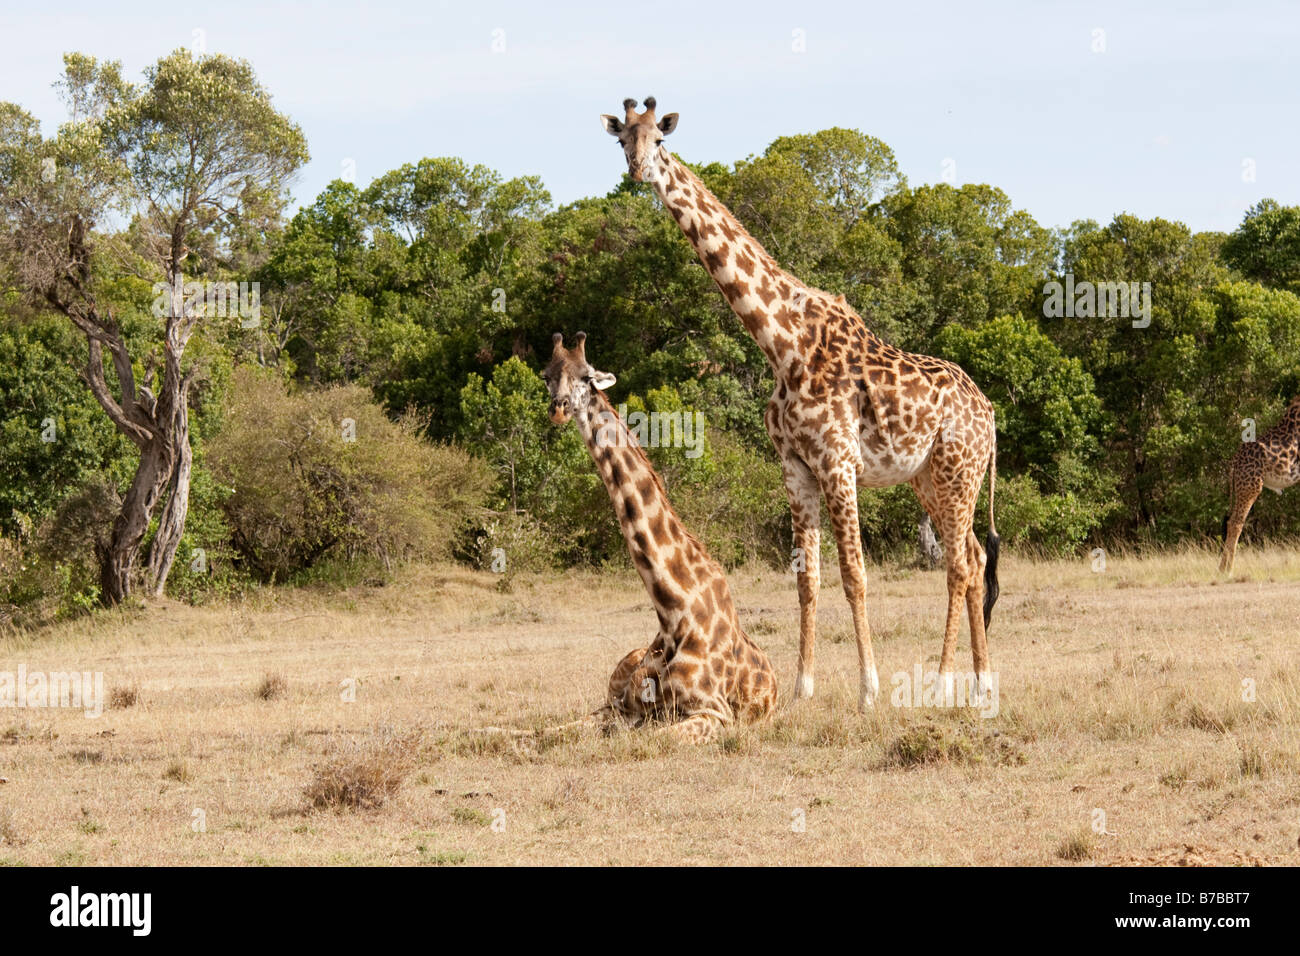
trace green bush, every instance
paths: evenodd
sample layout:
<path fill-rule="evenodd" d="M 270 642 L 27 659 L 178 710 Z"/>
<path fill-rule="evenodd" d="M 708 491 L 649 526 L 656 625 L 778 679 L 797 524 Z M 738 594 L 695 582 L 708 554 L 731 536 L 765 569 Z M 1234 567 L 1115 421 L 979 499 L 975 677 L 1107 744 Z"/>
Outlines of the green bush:
<path fill-rule="evenodd" d="M 29 519 L 21 520 L 16 536 L 0 539 L 0 623 L 23 627 L 31 627 L 83 614 L 99 604 L 98 555 L 105 544 L 109 528 L 120 504 L 115 487 L 106 479 L 90 479 L 63 499 L 53 514 L 34 527 Z"/>
<path fill-rule="evenodd" d="M 482 504 L 492 479 L 486 467 L 458 447 L 431 445 L 421 438 L 421 421 L 411 415 L 392 422 L 364 388 L 347 386 L 318 391 L 293 391 L 275 374 L 251 367 L 236 369 L 224 425 L 209 443 L 209 464 L 216 479 L 230 488 L 221 505 L 231 532 L 231 543 L 242 564 L 259 579 L 276 580 L 309 567 L 324 557 L 375 557 L 385 564 L 410 557 L 436 557 L 450 554 L 455 536 Z"/>
<path fill-rule="evenodd" d="M 466 447 L 492 464 L 497 472 L 497 487 L 490 497 L 493 517 L 477 529 L 468 548 L 475 563 L 485 567 L 494 548 L 504 549 L 511 567 L 539 567 L 603 562 L 623 552 L 623 540 L 604 488 L 576 425 L 556 426 L 548 420 L 549 393 L 540 376 L 515 356 L 496 366 L 489 381 L 472 372 L 460 396 L 464 426 L 461 437 Z"/>
<path fill-rule="evenodd" d="M 874 561 L 893 560 L 913 561 L 917 552 L 917 526 L 923 514 L 920 503 L 910 486 L 904 484 L 881 489 L 860 489 L 858 495 L 859 519 L 865 553 Z M 823 552 L 823 567 L 838 567 L 838 557 L 833 530 L 828 518 L 824 518 L 822 534 Z"/>
<path fill-rule="evenodd" d="M 68 492 L 92 478 L 108 476 L 120 483 L 130 479 L 135 447 L 117 431 L 77 374 L 76 362 L 85 363 L 85 340 L 65 319 L 49 317 L 14 320 L 0 313 L 0 438 L 0 532 L 16 536 L 21 514 L 38 524 L 52 513 Z"/>
<path fill-rule="evenodd" d="M 1004 544 L 1011 547 L 1028 545 L 1041 553 L 1057 557 L 1073 555 L 1103 523 L 1113 506 L 1086 500 L 1072 491 L 1061 493 L 1043 493 L 1032 478 L 1026 475 L 999 478 L 995 498 L 995 521 Z M 987 499 L 982 495 L 978 515 L 984 514 Z M 981 526 L 977 516 L 977 533 Z"/>

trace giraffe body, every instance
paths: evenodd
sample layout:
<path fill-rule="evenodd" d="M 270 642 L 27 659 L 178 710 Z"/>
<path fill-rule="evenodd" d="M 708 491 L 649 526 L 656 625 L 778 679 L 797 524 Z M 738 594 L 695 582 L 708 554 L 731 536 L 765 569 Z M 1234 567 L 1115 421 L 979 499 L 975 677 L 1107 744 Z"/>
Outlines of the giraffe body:
<path fill-rule="evenodd" d="M 650 646 L 629 652 L 617 665 L 609 681 L 606 705 L 592 717 L 603 722 L 625 721 L 637 726 L 650 721 L 667 720 L 671 734 L 695 743 L 707 740 L 737 720 L 750 721 L 767 717 L 775 707 L 777 682 L 767 656 L 741 628 L 725 576 L 703 545 L 680 521 L 649 459 L 601 391 L 614 383 L 614 377 L 592 370 L 585 357 L 585 336 L 580 333 L 574 350 L 565 350 L 558 335 L 544 376 L 552 397 L 550 416 L 555 423 L 575 420 L 614 505 L 632 561 L 645 585 L 659 620 L 659 631 Z"/>
<path fill-rule="evenodd" d="M 975 670 L 982 688 L 991 684 L 986 629 L 997 594 L 997 538 L 993 523 L 996 439 L 992 405 L 961 368 L 944 360 L 905 352 L 879 339 L 844 299 L 810 287 L 784 271 L 697 177 L 661 144 L 677 124 L 677 113 L 656 120 L 653 97 L 639 115 L 634 100 L 624 100 L 625 119 L 603 115 L 602 124 L 622 144 L 632 179 L 651 182 L 658 196 L 773 369 L 776 385 L 764 421 L 781 463 L 793 520 L 795 553 L 803 558 L 798 580 L 801 611 L 798 697 L 812 696 L 816 609 L 819 586 L 820 502 L 824 498 L 836 536 L 843 587 L 852 612 L 860 663 L 859 707 L 872 707 L 879 688 L 865 608 L 865 578 L 856 497 L 858 487 L 886 487 L 906 481 L 912 486 L 945 545 L 949 602 L 939 671 L 951 675 L 961 617 L 968 617 Z M 986 469 L 990 476 L 988 551 L 981 546 L 972 529 L 976 502 Z"/>
<path fill-rule="evenodd" d="M 1231 508 L 1226 524 L 1224 545 L 1220 565 L 1220 571 L 1231 572 L 1234 564 L 1237 544 L 1243 527 L 1251 508 L 1263 490 L 1268 489 L 1278 493 L 1300 482 L 1300 396 L 1296 396 L 1291 402 L 1278 423 L 1251 442 L 1243 442 L 1232 457 L 1229 469 Z"/>

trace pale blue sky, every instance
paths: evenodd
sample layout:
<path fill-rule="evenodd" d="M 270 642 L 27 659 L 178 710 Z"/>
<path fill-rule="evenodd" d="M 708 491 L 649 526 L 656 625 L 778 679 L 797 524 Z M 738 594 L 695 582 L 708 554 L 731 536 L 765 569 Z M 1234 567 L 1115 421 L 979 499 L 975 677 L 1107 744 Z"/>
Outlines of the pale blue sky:
<path fill-rule="evenodd" d="M 948 2 L 878 3 L 758 2 L 730 5 L 670 0 L 642 4 L 461 2 L 291 3 L 118 3 L 6 4 L 0 14 L 0 99 L 18 101 L 51 129 L 62 117 L 52 89 L 65 50 L 122 60 L 130 76 L 176 46 L 193 46 L 199 30 L 208 50 L 249 58 L 281 108 L 304 127 L 313 158 L 294 187 L 295 199 L 308 202 L 352 160 L 361 186 L 388 169 L 425 156 L 455 155 L 510 175 L 539 174 L 557 202 L 606 193 L 618 183 L 624 160 L 596 120 L 599 112 L 617 113 L 623 97 L 657 96 L 661 111 L 682 114 L 670 146 L 689 161 L 732 161 L 762 150 L 776 136 L 839 125 L 861 129 L 890 144 L 911 184 L 939 181 L 950 158 L 958 182 L 992 182 L 1048 227 L 1087 217 L 1106 222 L 1118 211 L 1180 219 L 1195 229 L 1233 229 L 1248 206 L 1263 196 L 1300 204 L 1300 6 L 1283 2 Z M 1105 52 L 1093 52 L 1096 30 L 1104 31 Z M 794 52 L 795 30 L 803 31 L 806 52 Z M 1256 181 L 1242 181 L 1245 161 L 1252 161 Z"/>

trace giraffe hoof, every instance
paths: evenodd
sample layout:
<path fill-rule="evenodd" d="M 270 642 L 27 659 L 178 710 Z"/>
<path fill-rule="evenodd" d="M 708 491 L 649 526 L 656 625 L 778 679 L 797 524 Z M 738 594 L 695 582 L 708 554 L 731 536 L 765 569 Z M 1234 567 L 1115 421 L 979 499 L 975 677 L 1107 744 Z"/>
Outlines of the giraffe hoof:
<path fill-rule="evenodd" d="M 867 713 L 874 710 L 875 702 L 879 692 L 879 677 L 874 667 L 867 673 L 862 675 L 860 683 L 860 689 L 858 707 L 859 713 Z"/>
<path fill-rule="evenodd" d="M 812 698 L 814 694 L 814 677 L 810 674 L 800 674 L 796 682 L 795 699 L 800 700 Z"/>

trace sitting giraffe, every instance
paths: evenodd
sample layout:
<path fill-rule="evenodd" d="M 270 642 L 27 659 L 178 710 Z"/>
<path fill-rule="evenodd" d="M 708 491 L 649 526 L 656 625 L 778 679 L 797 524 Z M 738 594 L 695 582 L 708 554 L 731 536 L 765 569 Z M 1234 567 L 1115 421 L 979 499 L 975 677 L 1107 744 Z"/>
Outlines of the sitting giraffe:
<path fill-rule="evenodd" d="M 1265 487 L 1279 493 L 1300 481 L 1300 395 L 1292 400 L 1278 423 L 1251 442 L 1243 442 L 1231 459 L 1229 474 L 1232 508 L 1227 520 L 1220 571 L 1232 572 L 1237 543 L 1249 511 Z"/>
<path fill-rule="evenodd" d="M 672 722 L 666 731 L 691 743 L 706 742 L 737 719 L 754 720 L 770 716 L 776 701 L 776 677 L 765 653 L 742 631 L 726 579 L 701 542 L 682 526 L 648 457 L 602 393 L 615 383 L 615 376 L 594 370 L 585 357 L 585 333 L 578 333 L 573 350 L 565 350 L 561 334 L 555 334 L 552 359 L 543 373 L 551 398 L 549 416 L 556 425 L 575 420 L 611 498 L 632 560 L 646 587 L 660 623 L 654 642 L 623 657 L 609 681 L 607 704 L 593 714 L 565 727 L 623 718 L 636 726 L 658 717 Z"/>

